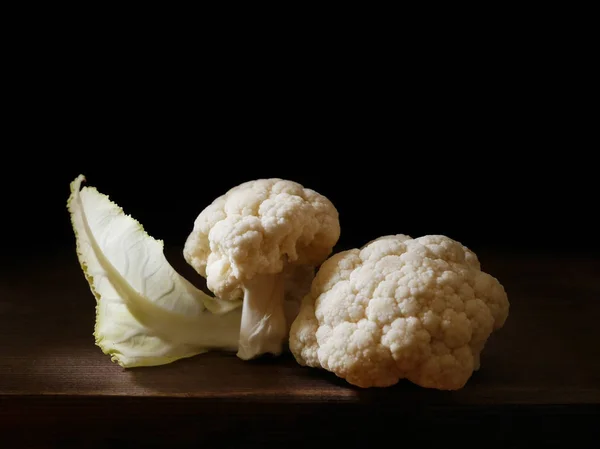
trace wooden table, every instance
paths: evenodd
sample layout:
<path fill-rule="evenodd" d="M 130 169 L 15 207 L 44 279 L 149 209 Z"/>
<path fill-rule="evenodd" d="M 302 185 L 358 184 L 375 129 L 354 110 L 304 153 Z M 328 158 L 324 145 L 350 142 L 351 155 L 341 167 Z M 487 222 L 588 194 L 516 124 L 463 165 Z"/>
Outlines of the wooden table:
<path fill-rule="evenodd" d="M 93 342 L 94 301 L 73 253 L 67 252 L 14 263 L 2 270 L 0 281 L 0 447 L 163 447 L 251 447 L 273 442 L 278 447 L 378 447 L 391 443 L 403 448 L 455 442 L 465 446 L 529 447 L 532 441 L 546 446 L 582 443 L 578 447 L 595 447 L 582 439 L 599 437 L 600 417 L 600 260 L 584 256 L 511 254 L 492 251 L 479 254 L 485 270 L 495 274 L 507 288 L 512 311 L 505 327 L 491 338 L 482 358 L 482 368 L 460 392 L 427 390 L 403 381 L 393 388 L 361 390 L 350 386 L 330 373 L 298 366 L 290 356 L 244 363 L 231 354 L 211 353 L 161 367 L 124 370 L 105 357 Z M 174 251 L 168 254 L 174 265 L 187 276 L 192 274 Z"/>

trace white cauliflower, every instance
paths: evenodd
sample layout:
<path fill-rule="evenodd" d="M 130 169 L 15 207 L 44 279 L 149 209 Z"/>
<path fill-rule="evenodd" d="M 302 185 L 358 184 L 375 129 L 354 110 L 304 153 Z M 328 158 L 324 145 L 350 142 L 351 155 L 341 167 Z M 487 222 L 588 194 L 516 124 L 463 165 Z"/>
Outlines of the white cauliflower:
<path fill-rule="evenodd" d="M 505 290 L 497 279 L 481 271 L 477 255 L 461 244 L 445 236 L 431 235 L 413 239 L 407 235 L 384 236 L 359 249 L 354 249 L 335 254 L 323 263 L 313 281 L 310 293 L 303 298 L 300 312 L 290 330 L 290 349 L 299 364 L 329 370 L 350 383 L 363 388 L 391 386 L 404 378 L 423 387 L 450 390 L 462 388 L 480 364 L 480 354 L 491 333 L 503 326 L 508 316 L 509 304 Z"/>
<path fill-rule="evenodd" d="M 279 355 L 288 335 L 289 327 L 299 308 L 290 307 L 287 320 L 284 305 L 286 284 L 291 297 L 304 296 L 314 276 L 314 269 L 329 256 L 340 235 L 338 211 L 326 197 L 295 182 L 279 179 L 261 179 L 243 183 L 218 198 L 200 213 L 184 246 L 184 258 L 196 271 L 207 279 L 207 287 L 219 298 L 229 300 L 243 299 L 238 357 L 246 360 L 268 353 Z"/>

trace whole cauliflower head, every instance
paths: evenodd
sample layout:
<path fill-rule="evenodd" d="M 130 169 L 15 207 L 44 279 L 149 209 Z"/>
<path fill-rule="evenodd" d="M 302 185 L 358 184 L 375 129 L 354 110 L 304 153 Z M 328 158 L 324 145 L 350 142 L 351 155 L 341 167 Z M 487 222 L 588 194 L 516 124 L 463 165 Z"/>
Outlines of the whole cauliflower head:
<path fill-rule="evenodd" d="M 336 254 L 323 263 L 313 281 L 310 292 L 303 299 L 300 311 L 290 330 L 290 349 L 300 365 L 325 369 L 359 387 L 388 387 L 404 378 L 423 387 L 450 390 L 462 388 L 475 370 L 479 369 L 480 354 L 491 333 L 503 326 L 508 316 L 509 302 L 505 290 L 496 278 L 482 271 L 477 256 L 462 244 L 445 236 L 429 235 L 414 239 L 404 234 L 380 237 L 360 249 L 353 249 Z"/>
<path fill-rule="evenodd" d="M 197 272 L 206 278 L 208 288 L 221 299 L 237 300 L 244 299 L 238 356 L 246 360 L 266 353 L 279 354 L 287 336 L 292 317 L 286 321 L 284 306 L 286 286 L 290 297 L 304 296 L 314 276 L 314 268 L 323 262 L 331 253 L 340 236 L 339 213 L 330 200 L 313 190 L 292 181 L 275 178 L 250 181 L 238 185 L 216 199 L 199 214 L 184 247 L 184 258 Z"/>

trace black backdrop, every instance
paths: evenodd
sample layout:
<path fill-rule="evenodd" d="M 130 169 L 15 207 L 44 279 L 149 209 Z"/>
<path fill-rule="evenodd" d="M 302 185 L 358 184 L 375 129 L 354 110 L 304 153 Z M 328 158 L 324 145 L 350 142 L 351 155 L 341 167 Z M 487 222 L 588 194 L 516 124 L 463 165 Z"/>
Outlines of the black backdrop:
<path fill-rule="evenodd" d="M 493 27 L 493 15 L 479 15 L 468 24 L 446 20 L 450 27 L 425 26 L 409 29 L 404 21 L 391 33 L 378 20 L 375 32 L 345 19 L 346 30 L 330 26 L 331 39 L 309 28 L 296 27 L 293 39 L 257 27 L 252 31 L 231 27 L 207 27 L 202 15 L 193 28 L 178 20 L 176 30 L 168 30 L 168 21 L 114 14 L 99 27 L 93 27 L 94 14 L 65 13 L 63 22 L 31 8 L 20 24 L 14 15 L 6 22 L 16 24 L 6 35 L 2 58 L 2 144 L 0 148 L 0 265 L 11 264 L 16 257 L 25 258 L 34 270 L 45 270 L 43 253 L 74 250 L 74 239 L 65 205 L 71 180 L 80 173 L 139 220 L 152 235 L 174 245 L 182 245 L 196 215 L 217 195 L 239 182 L 268 175 L 292 178 L 329 196 L 340 210 L 342 227 L 340 248 L 356 246 L 384 233 L 445 233 L 472 247 L 516 251 L 598 253 L 598 185 L 596 96 L 597 77 L 584 21 L 571 21 L 579 29 L 571 31 L 566 20 L 548 19 L 545 9 L 528 16 L 520 11 Z M 568 438 L 582 433 L 577 428 L 566 419 L 560 422 Z M 129 19 L 126 26 L 115 25 L 114 17 Z M 548 427 L 546 415 L 534 420 Z M 11 274 L 2 268 L 0 278 Z"/>
<path fill-rule="evenodd" d="M 196 62 L 187 57 L 148 52 L 130 60 L 125 53 L 54 52 L 39 42 L 40 50 L 15 67 L 2 156 L 2 197 L 3 257 L 32 256 L 40 252 L 71 248 L 74 242 L 65 205 L 71 180 L 81 173 L 141 222 L 152 235 L 174 245 L 182 245 L 198 213 L 216 197 L 241 181 L 265 177 L 281 177 L 295 180 L 328 196 L 339 207 L 342 230 L 339 249 L 358 246 L 382 234 L 403 233 L 416 236 L 433 233 L 446 234 L 477 250 L 486 247 L 532 251 L 597 251 L 598 168 L 594 158 L 594 147 L 586 137 L 592 129 L 591 119 L 575 101 L 577 85 L 544 70 L 545 64 L 516 58 L 500 68 L 484 57 L 447 60 L 453 67 L 415 66 L 401 73 L 382 66 L 348 72 L 333 64 L 317 73 L 308 67 L 292 72 L 255 71 Z"/>
<path fill-rule="evenodd" d="M 270 127 L 266 126 L 247 134 L 231 125 L 217 131 L 204 128 L 201 122 L 187 125 L 176 131 L 172 122 L 166 128 L 159 118 L 128 130 L 116 130 L 97 124 L 78 131 L 79 138 L 40 146 L 37 155 L 24 150 L 13 169 L 5 165 L 7 171 L 3 223 L 9 230 L 4 239 L 5 254 L 27 255 L 71 247 L 74 241 L 66 208 L 70 182 L 80 173 L 143 224 L 151 235 L 173 245 L 182 245 L 198 213 L 216 197 L 240 182 L 263 177 L 280 177 L 295 180 L 328 196 L 339 210 L 342 232 L 338 249 L 359 246 L 380 235 L 402 232 L 413 236 L 435 233 L 448 235 L 477 250 L 484 247 L 529 251 L 574 251 L 593 252 L 598 249 L 597 226 L 593 214 L 597 206 L 594 193 L 595 179 L 586 177 L 592 161 L 558 162 L 551 155 L 524 150 L 512 151 L 485 141 L 463 143 L 460 133 L 426 143 L 412 135 L 406 140 L 397 128 L 387 130 L 385 138 L 372 137 L 370 131 L 362 131 L 358 137 L 352 129 L 331 130 L 329 136 L 297 126 L 272 137 Z M 581 164 L 579 179 L 571 173 Z M 61 140 L 61 130 L 48 139 Z"/>

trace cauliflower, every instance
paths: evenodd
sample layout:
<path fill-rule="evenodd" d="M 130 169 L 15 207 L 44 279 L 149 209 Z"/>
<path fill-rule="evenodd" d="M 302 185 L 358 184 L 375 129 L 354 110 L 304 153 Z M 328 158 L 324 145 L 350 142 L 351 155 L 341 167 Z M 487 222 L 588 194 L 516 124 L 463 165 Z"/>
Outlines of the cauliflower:
<path fill-rule="evenodd" d="M 509 304 L 506 292 L 497 279 L 482 271 L 477 255 L 458 242 L 442 235 L 429 235 L 414 239 L 404 234 L 378 238 L 360 249 L 354 249 L 335 254 L 323 263 L 313 281 L 310 293 L 303 298 L 300 311 L 290 330 L 290 350 L 300 365 L 325 369 L 359 387 L 384 387 L 393 385 L 403 378 L 423 387 L 450 390 L 462 388 L 480 364 L 480 354 L 492 332 L 502 327 L 508 316 Z"/>
<path fill-rule="evenodd" d="M 207 287 L 219 298 L 229 300 L 243 299 L 238 356 L 246 360 L 268 353 L 279 355 L 288 335 L 289 326 L 297 314 L 298 307 L 285 307 L 284 302 L 286 287 L 291 297 L 301 297 L 310 287 L 315 268 L 329 256 L 340 235 L 338 211 L 326 197 L 295 182 L 275 178 L 249 181 L 231 189 L 203 210 L 196 219 L 191 233 L 186 240 L 183 253 L 186 261 L 207 280 Z"/>

